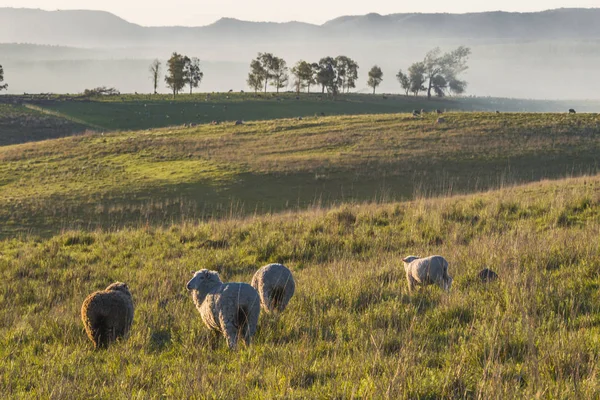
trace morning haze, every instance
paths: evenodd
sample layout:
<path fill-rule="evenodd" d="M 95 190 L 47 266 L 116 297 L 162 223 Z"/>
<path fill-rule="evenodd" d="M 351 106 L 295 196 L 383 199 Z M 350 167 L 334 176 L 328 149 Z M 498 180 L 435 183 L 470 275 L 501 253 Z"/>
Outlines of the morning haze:
<path fill-rule="evenodd" d="M 463 45 L 471 48 L 472 53 L 465 78 L 468 82 L 467 95 L 552 99 L 599 99 L 600 83 L 589 79 L 600 67 L 600 9 L 571 8 L 537 11 L 549 7 L 591 7 L 593 2 L 526 2 L 507 1 L 494 3 L 460 2 L 452 5 L 433 1 L 418 9 L 384 2 L 370 9 L 356 2 L 346 3 L 343 8 L 324 7 L 317 13 L 309 5 L 298 11 L 279 2 L 253 2 L 251 7 L 245 2 L 211 2 L 184 7 L 183 2 L 170 2 L 168 7 L 151 3 L 137 8 L 133 2 L 86 2 L 86 7 L 103 9 L 108 11 L 69 11 L 70 8 L 81 8 L 80 2 L 71 1 L 41 2 L 32 1 L 3 2 L 0 11 L 0 62 L 4 67 L 10 94 L 28 92 L 77 93 L 94 86 L 114 86 L 122 92 L 148 92 L 152 90 L 146 69 L 154 58 L 164 61 L 175 51 L 199 58 L 205 75 L 198 91 L 247 90 L 246 80 L 250 61 L 259 52 L 273 52 L 292 66 L 300 59 L 314 62 L 325 56 L 349 55 L 361 66 L 355 91 L 368 92 L 367 71 L 374 64 L 381 66 L 384 76 L 379 91 L 393 93 L 402 91 L 395 77 L 397 71 L 423 59 L 427 51 L 437 46 L 447 50 Z M 434 12 L 456 12 L 488 10 L 493 8 L 533 12 L 486 12 L 474 14 L 442 14 Z M 8 8 L 9 6 L 55 8 L 61 11 Z M 247 22 L 243 20 L 294 21 L 308 22 Z M 168 92 L 168 88 L 162 83 L 158 91 Z"/>

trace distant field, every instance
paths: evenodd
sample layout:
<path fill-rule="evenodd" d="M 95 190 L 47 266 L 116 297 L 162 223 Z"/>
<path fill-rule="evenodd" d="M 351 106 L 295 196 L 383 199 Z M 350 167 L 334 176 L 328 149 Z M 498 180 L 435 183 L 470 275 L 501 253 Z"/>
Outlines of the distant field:
<path fill-rule="evenodd" d="M 321 117 L 255 122 L 236 127 L 231 123 L 214 126 L 181 127 L 107 134 L 96 134 L 0 148 L 0 228 L 4 236 L 27 232 L 47 234 L 70 228 L 96 229 L 158 224 L 162 225 L 182 220 L 268 212 L 356 201 L 384 201 L 409 199 L 415 196 L 477 191 L 506 184 L 598 172 L 600 159 L 600 119 L 599 115 L 460 113 L 447 113 L 445 123 L 436 124 L 436 114 L 417 119 L 408 114 Z"/>
<path fill-rule="evenodd" d="M 85 131 L 88 127 L 84 124 L 76 123 L 64 118 L 46 114 L 38 110 L 32 110 L 20 105 L 9 105 L 0 103 L 0 146 L 36 141 L 68 136 Z"/>
<path fill-rule="evenodd" d="M 596 399 L 600 389 L 600 329 L 600 176 L 539 183 L 482 194 L 393 204 L 357 206 L 199 223 L 177 223 L 165 229 L 145 228 L 115 232 L 69 232 L 47 239 L 0 240 L 0 395 L 7 399 L 173 398 L 215 399 Z M 232 352 L 204 326 L 184 285 L 194 269 L 207 268 L 219 271 L 224 281 L 249 282 L 256 268 L 270 262 L 285 262 L 296 276 L 296 294 L 280 318 L 262 314 L 252 346 Z M 79 310 L 86 295 L 117 280 L 129 283 L 136 309 L 130 337 L 105 351 L 94 352 L 83 331 Z M 444 254 L 455 282 L 449 295 L 432 286 L 409 295 L 400 258 L 410 254 Z M 493 268 L 501 279 L 486 286 L 475 278 L 482 268 Z M 55 155 L 48 153 L 46 160 L 37 165 L 44 168 Z M 82 142 L 98 151 L 97 142 Z"/>
<path fill-rule="evenodd" d="M 276 95 L 272 93 L 255 95 L 250 93 L 208 94 L 181 95 L 172 100 L 172 96 L 126 95 L 90 101 L 66 101 L 50 103 L 42 107 L 86 123 L 98 130 L 134 130 L 187 124 L 191 123 L 204 124 L 214 121 L 253 121 L 315 116 L 323 113 L 327 116 L 344 115 L 383 114 L 406 112 L 423 109 L 427 111 L 441 110 L 456 111 L 549 112 L 565 112 L 574 107 L 580 111 L 600 112 L 600 102 L 563 102 L 486 98 L 433 99 L 429 101 L 422 97 L 391 95 L 361 95 L 357 94 L 341 95 L 334 100 L 318 94 L 301 94 L 297 100 L 296 95 L 287 93 Z"/>

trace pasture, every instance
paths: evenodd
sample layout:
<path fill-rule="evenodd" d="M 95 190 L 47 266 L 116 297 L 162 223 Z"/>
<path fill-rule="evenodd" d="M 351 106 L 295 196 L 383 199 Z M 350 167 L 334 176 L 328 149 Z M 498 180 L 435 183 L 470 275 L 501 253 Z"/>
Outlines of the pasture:
<path fill-rule="evenodd" d="M 231 124 L 179 127 L 104 134 L 96 133 L 36 143 L 0 147 L 0 230 L 3 237 L 18 233 L 53 234 L 65 229 L 111 229 L 126 226 L 167 225 L 173 222 L 307 208 L 315 205 L 329 206 L 347 202 L 377 202 L 410 199 L 416 195 L 429 196 L 480 191 L 509 184 L 597 172 L 600 152 L 600 119 L 597 115 L 448 113 L 443 124 L 436 124 L 436 114 L 414 119 L 410 114 L 323 117 L 253 122 L 238 127 Z"/>
<path fill-rule="evenodd" d="M 441 124 L 434 113 L 419 118 L 395 111 L 358 115 L 317 116 L 308 101 L 304 118 L 272 119 L 291 107 L 282 107 L 264 120 L 189 127 L 172 123 L 202 122 L 179 119 L 162 128 L 132 117 L 144 104 L 138 95 L 119 100 L 96 102 L 50 102 L 63 110 L 0 105 L 0 119 L 17 138 L 57 126 L 69 128 L 113 126 L 115 132 L 92 129 L 81 135 L 0 147 L 0 398 L 112 398 L 285 399 L 596 398 L 600 395 L 600 170 L 600 117 L 596 114 L 547 114 L 447 112 Z M 219 271 L 224 281 L 249 281 L 258 267 L 271 262 L 283 262 L 294 272 L 297 293 L 279 318 L 262 314 L 252 346 L 232 352 L 203 325 L 185 285 L 194 270 L 205 268 Z M 78 315 L 84 297 L 114 281 L 128 282 L 136 308 L 131 336 L 103 351 L 94 352 Z M 409 255 L 444 254 L 454 281 L 449 295 L 431 286 L 409 294 L 401 259 Z M 283 102 L 305 102 L 291 98 L 281 101 L 263 99 L 239 106 L 268 114 Z M 482 268 L 492 268 L 500 277 L 496 283 L 482 284 L 476 276 Z M 190 102 L 161 100 L 163 107 L 189 107 Z M 44 121 L 31 131 L 18 124 L 39 119 Z"/>
<path fill-rule="evenodd" d="M 428 399 L 451 398 L 595 398 L 599 395 L 600 325 L 600 242 L 600 176 L 537 183 L 474 195 L 377 205 L 351 205 L 331 209 L 319 208 L 270 216 L 256 216 L 106 232 L 68 231 L 48 239 L 18 238 L 0 241 L 0 360 L 0 392 L 6 398 L 251 398 Z M 259 330 L 251 346 L 231 353 L 221 338 L 215 338 L 204 326 L 184 286 L 192 270 L 204 268 L 219 270 L 225 281 L 249 281 L 257 267 L 270 262 L 286 262 L 296 277 L 297 291 L 287 310 L 278 318 L 261 315 Z M 137 309 L 130 338 L 96 353 L 84 333 L 78 313 L 85 295 L 118 279 L 129 283 Z M 445 254 L 455 283 L 449 295 L 431 286 L 409 296 L 400 259 L 408 254 Z M 499 272 L 499 282 L 481 285 L 475 276 L 484 266 Z"/>
<path fill-rule="evenodd" d="M 433 98 L 430 102 L 421 97 L 388 94 L 384 95 L 346 94 L 333 98 L 319 93 L 302 93 L 298 96 L 291 93 L 233 93 L 215 93 L 181 94 L 174 98 L 168 95 L 127 94 L 115 96 L 84 98 L 76 96 L 43 96 L 40 102 L 34 97 L 14 97 L 23 102 L 31 101 L 42 110 L 86 125 L 89 129 L 97 131 L 136 130 L 191 124 L 207 124 L 212 122 L 259 121 L 287 118 L 354 115 L 407 113 L 423 109 L 430 112 L 438 109 L 447 111 L 512 112 L 565 112 L 574 106 L 579 112 L 600 113 L 600 101 L 545 101 L 480 97 L 450 98 Z"/>
<path fill-rule="evenodd" d="M 77 123 L 63 117 L 48 114 L 38 110 L 30 109 L 22 105 L 0 104 L 0 146 L 64 137 L 83 132 L 89 127 L 85 124 Z"/>

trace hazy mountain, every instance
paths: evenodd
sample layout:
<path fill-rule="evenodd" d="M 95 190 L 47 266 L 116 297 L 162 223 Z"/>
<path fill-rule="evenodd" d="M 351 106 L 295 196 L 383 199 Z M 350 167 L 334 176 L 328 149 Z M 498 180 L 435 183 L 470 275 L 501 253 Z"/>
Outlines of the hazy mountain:
<path fill-rule="evenodd" d="M 379 89 L 383 92 L 399 92 L 400 88 L 395 78 L 398 69 L 406 70 L 410 64 L 423 59 L 427 51 L 436 46 L 445 50 L 461 45 L 472 47 L 472 54 L 465 78 L 469 83 L 468 94 L 513 97 L 562 99 L 567 98 L 600 98 L 600 81 L 593 79 L 600 67 L 600 9 L 562 9 L 531 13 L 494 12 L 462 14 L 407 14 L 348 16 L 337 18 L 319 26 L 298 22 L 279 23 L 242 21 L 225 17 L 205 27 L 145 27 L 130 23 L 110 13 L 93 11 L 46 11 L 27 9 L 0 8 L 0 62 L 3 66 L 10 93 L 35 92 L 81 92 L 86 88 L 102 85 L 113 85 L 123 92 L 144 92 L 150 90 L 147 67 L 153 58 L 165 61 L 174 50 L 202 60 L 205 74 L 200 91 L 245 90 L 249 62 L 259 52 L 272 52 L 285 59 L 290 67 L 300 59 L 315 61 L 324 56 L 348 55 L 360 64 L 357 91 L 366 91 L 366 72 L 375 63 L 384 70 L 384 81 Z"/>
<path fill-rule="evenodd" d="M 322 39 L 355 37 L 364 39 L 384 35 L 393 37 L 432 38 L 523 39 L 600 39 L 600 9 L 562 9 L 531 13 L 490 12 L 463 14 L 395 14 L 384 16 L 377 14 L 339 17 L 320 26 L 297 22 L 282 23 L 250 22 L 225 18 L 205 27 L 144 27 L 130 23 L 110 13 L 97 11 L 49 11 L 26 9 L 0 8 L 0 42 L 30 43 L 87 47 L 104 46 L 115 47 L 163 44 L 211 39 L 222 42 L 234 39 L 240 41 L 258 40 L 264 43 L 318 36 Z"/>

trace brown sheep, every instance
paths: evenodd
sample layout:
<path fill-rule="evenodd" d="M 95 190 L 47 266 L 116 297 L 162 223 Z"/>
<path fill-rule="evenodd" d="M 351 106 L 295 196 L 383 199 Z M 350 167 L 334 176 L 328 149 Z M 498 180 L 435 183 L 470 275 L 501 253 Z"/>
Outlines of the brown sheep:
<path fill-rule="evenodd" d="M 103 291 L 98 291 L 91 294 L 84 300 L 81 311 L 81 316 L 87 335 L 94 344 L 95 349 L 103 348 L 107 348 L 110 343 L 114 342 L 117 338 L 121 338 L 127 335 L 132 325 L 134 313 L 134 307 L 131 294 L 128 287 L 125 283 L 117 282 L 110 285 Z"/>

